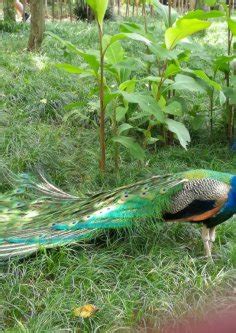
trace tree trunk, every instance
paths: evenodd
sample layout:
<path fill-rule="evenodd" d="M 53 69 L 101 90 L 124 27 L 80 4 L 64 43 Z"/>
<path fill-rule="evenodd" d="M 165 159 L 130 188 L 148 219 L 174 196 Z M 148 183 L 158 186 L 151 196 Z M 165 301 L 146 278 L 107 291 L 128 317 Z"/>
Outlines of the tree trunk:
<path fill-rule="evenodd" d="M 28 44 L 28 50 L 30 51 L 34 51 L 38 50 L 41 46 L 43 38 L 43 36 L 45 28 L 45 19 L 44 4 L 44 0 L 30 0 L 31 20 L 30 34 Z"/>
<path fill-rule="evenodd" d="M 117 0 L 118 11 L 118 15 L 121 15 L 121 0 Z"/>
<path fill-rule="evenodd" d="M 111 7 L 112 16 L 114 16 L 114 0 L 110 0 L 110 9 Z"/>
<path fill-rule="evenodd" d="M 24 1 L 22 1 L 23 7 L 22 20 L 24 23 L 26 20 L 26 11 L 25 10 L 26 6 L 26 2 Z"/>
<path fill-rule="evenodd" d="M 55 15 L 55 0 L 52 0 L 52 20 L 54 23 Z"/>
<path fill-rule="evenodd" d="M 62 0 L 59 1 L 60 13 L 60 22 L 62 20 L 63 16 L 63 5 Z"/>
<path fill-rule="evenodd" d="M 130 4 L 130 0 L 126 0 L 126 16 L 129 16 L 129 10 Z"/>
<path fill-rule="evenodd" d="M 45 17 L 48 18 L 49 17 L 48 8 L 48 0 L 45 0 Z"/>
<path fill-rule="evenodd" d="M 69 11 L 70 20 L 72 23 L 73 19 L 73 15 L 72 6 L 71 0 L 68 1 Z"/>
<path fill-rule="evenodd" d="M 189 5 L 191 11 L 195 9 L 197 4 L 197 0 L 190 0 Z"/>
<path fill-rule="evenodd" d="M 15 10 L 14 6 L 15 0 L 4 0 L 3 3 L 4 20 L 5 21 L 11 22 L 15 22 Z"/>

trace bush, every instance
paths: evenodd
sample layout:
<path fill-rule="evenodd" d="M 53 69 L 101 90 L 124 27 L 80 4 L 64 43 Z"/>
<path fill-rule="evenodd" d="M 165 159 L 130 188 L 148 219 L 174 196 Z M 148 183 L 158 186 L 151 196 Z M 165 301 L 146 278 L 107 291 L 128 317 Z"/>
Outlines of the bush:
<path fill-rule="evenodd" d="M 0 20 L 0 31 L 12 33 L 15 33 L 20 31 L 24 29 L 25 29 L 25 25 L 23 24 L 18 23 L 14 22 L 12 22 Z"/>

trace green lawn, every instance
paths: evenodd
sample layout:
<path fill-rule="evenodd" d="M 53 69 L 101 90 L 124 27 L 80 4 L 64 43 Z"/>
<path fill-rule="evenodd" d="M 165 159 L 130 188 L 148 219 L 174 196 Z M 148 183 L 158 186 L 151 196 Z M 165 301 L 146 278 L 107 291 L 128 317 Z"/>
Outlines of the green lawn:
<path fill-rule="evenodd" d="M 116 332 L 128 332 L 131 326 L 143 333 L 145 325 L 160 325 L 169 320 L 175 320 L 192 311 L 202 313 L 215 301 L 218 305 L 227 303 L 227 294 L 232 298 L 236 259 L 236 249 L 235 245 L 236 227 L 235 221 L 231 220 L 218 227 L 216 243 L 213 251 L 216 256 L 214 264 L 207 262 L 203 256 L 203 246 L 200 235 L 200 228 L 189 224 L 147 225 L 138 230 L 107 232 L 96 240 L 74 246 L 48 251 L 18 262 L 14 261 L 7 266 L 2 266 L 0 276 L 0 331 L 9 332 Z M 221 138 L 215 138 L 210 145 L 206 139 L 206 133 L 196 135 L 192 132 L 193 142 L 187 151 L 177 146 L 162 148 L 147 153 L 145 162 L 142 166 L 123 151 L 120 175 L 114 178 L 114 169 L 110 156 L 111 148 L 108 141 L 108 174 L 105 181 L 100 180 L 97 160 L 99 148 L 96 128 L 92 124 L 94 112 L 95 96 L 88 96 L 89 88 L 74 76 L 65 73 L 54 67 L 55 62 L 69 62 L 76 64 L 79 60 L 70 55 L 66 55 L 59 45 L 49 38 L 44 41 L 42 52 L 38 54 L 30 54 L 26 52 L 28 31 L 26 29 L 16 33 L 2 33 L 1 38 L 1 49 L 0 60 L 3 86 L 1 108 L 1 143 L 0 150 L 3 162 L 15 172 L 21 172 L 40 164 L 56 184 L 73 193 L 96 191 L 110 188 L 131 182 L 152 174 L 168 173 L 197 168 L 206 168 L 235 173 L 235 157 Z M 55 23 L 48 26 L 50 30 L 82 47 L 96 47 L 97 34 L 95 26 L 84 23 Z M 79 118 L 66 120 L 64 105 L 78 100 L 85 101 L 91 113 L 91 123 L 86 123 Z M 75 318 L 72 309 L 88 303 L 96 305 L 99 309 L 95 316 L 89 319 Z M 132 54 L 136 54 L 141 46 L 128 42 L 126 46 Z M 118 30 L 117 23 L 108 23 L 106 27 L 111 33 Z M 8 186 L 3 178 L 2 191 Z"/>

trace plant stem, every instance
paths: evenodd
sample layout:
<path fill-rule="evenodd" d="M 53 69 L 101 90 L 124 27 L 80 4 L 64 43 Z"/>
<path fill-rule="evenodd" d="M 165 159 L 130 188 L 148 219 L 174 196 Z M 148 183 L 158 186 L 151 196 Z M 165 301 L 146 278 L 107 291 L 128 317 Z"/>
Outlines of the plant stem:
<path fill-rule="evenodd" d="M 115 170 L 118 174 L 119 168 L 119 144 L 116 142 L 114 142 L 114 160 Z M 116 118 L 116 106 L 114 106 L 113 119 L 113 135 L 116 136 L 118 135 L 117 121 Z"/>
<path fill-rule="evenodd" d="M 233 129 L 234 123 L 233 125 L 234 119 L 234 110 L 232 106 L 230 105 L 229 101 L 229 97 L 227 97 L 226 104 L 226 109 L 228 121 L 227 128 L 227 134 L 229 142 L 231 142 L 233 137 Z M 228 26 L 227 43 L 227 51 L 229 57 L 231 54 L 232 36 L 232 35 L 230 30 Z M 229 87 L 230 87 L 230 72 L 227 72 L 226 75 L 226 86 Z M 229 9 L 229 18 L 231 17 L 232 5 L 232 0 L 229 0 L 229 5 L 228 3 Z"/>
<path fill-rule="evenodd" d="M 147 33 L 147 22 L 146 7 L 146 1 L 144 1 L 143 4 L 143 11 L 144 21 L 144 25 L 145 33 Z"/>
<path fill-rule="evenodd" d="M 165 72 L 167 65 L 167 61 L 165 61 L 165 63 L 163 65 L 161 76 L 161 78 L 157 88 L 157 89 L 156 99 L 158 102 L 161 96 L 161 88 L 163 84 L 164 83 L 166 78 L 165 77 Z M 152 129 L 154 125 L 151 124 L 151 120 L 153 119 L 153 116 L 150 116 L 149 124 L 147 130 L 148 133 L 151 132 Z M 144 141 L 144 148 L 146 148 L 147 144 L 147 136 Z"/>
<path fill-rule="evenodd" d="M 172 0 L 169 0 L 168 3 L 168 24 L 170 28 L 172 24 L 171 21 L 171 10 Z"/>
<path fill-rule="evenodd" d="M 102 27 L 98 22 L 99 37 L 100 57 L 100 69 L 99 88 L 100 108 L 100 128 L 99 132 L 100 140 L 100 145 L 101 155 L 99 164 L 100 170 L 103 174 L 105 171 L 106 155 L 105 134 L 105 115 L 104 94 L 104 56 L 102 42 L 103 35 L 103 31 Z"/>
<path fill-rule="evenodd" d="M 209 98 L 210 98 L 210 106 L 209 104 L 210 112 L 210 137 L 212 137 L 213 133 L 213 110 L 214 102 L 213 104 L 214 98 L 214 88 L 212 88 Z"/>

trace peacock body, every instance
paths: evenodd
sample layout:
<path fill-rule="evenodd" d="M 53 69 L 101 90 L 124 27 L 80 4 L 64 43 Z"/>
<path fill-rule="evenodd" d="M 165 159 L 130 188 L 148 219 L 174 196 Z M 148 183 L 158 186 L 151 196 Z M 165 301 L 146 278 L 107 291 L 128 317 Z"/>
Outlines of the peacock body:
<path fill-rule="evenodd" d="M 211 256 L 211 246 L 215 238 L 215 227 L 233 216 L 236 212 L 236 175 L 208 170 L 191 170 L 171 175 L 157 176 L 118 188 L 112 191 L 102 192 L 80 198 L 69 194 L 49 183 L 42 175 L 39 182 L 27 175 L 22 175 L 17 189 L 10 193 L 2 195 L 0 199 L 0 259 L 7 259 L 11 257 L 28 255 L 36 251 L 41 247 L 49 248 L 77 242 L 84 239 L 93 237 L 103 229 L 129 227 L 138 222 L 143 224 L 147 223 L 149 218 L 154 218 L 156 222 L 161 221 L 168 222 L 175 221 L 180 222 L 203 223 L 202 236 L 207 256 Z"/>

